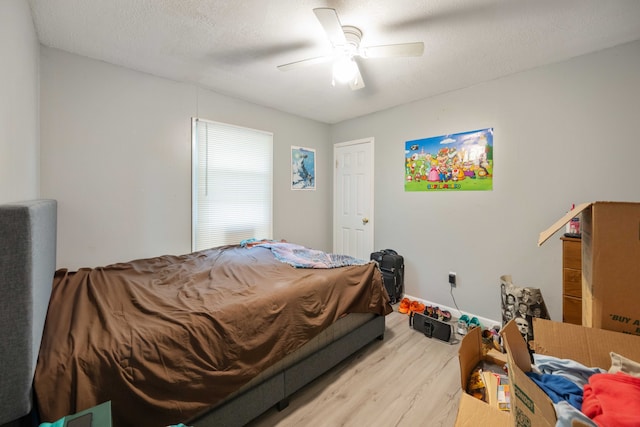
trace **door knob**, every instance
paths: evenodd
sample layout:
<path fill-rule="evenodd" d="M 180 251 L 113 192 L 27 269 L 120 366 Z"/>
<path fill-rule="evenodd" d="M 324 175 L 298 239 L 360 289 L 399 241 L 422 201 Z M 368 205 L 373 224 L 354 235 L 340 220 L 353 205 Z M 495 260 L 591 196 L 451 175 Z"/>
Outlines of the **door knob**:
<path fill-rule="evenodd" d="M 362 221 L 363 225 L 366 225 L 369 221 L 369 219 L 367 218 L 363 218 Z"/>

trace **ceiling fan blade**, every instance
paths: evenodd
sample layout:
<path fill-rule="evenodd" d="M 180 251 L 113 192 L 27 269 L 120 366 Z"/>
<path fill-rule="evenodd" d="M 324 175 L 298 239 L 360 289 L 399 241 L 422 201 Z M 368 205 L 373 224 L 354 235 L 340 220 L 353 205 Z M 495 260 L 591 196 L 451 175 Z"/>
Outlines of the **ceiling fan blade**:
<path fill-rule="evenodd" d="M 388 45 L 372 46 L 363 48 L 361 56 L 365 58 L 401 57 L 422 56 L 424 52 L 424 42 L 415 42 L 413 43 L 408 43 Z"/>
<path fill-rule="evenodd" d="M 333 56 L 322 56 L 320 57 L 315 57 L 289 63 L 277 66 L 278 69 L 282 71 L 287 71 L 298 68 L 305 67 L 311 65 L 322 63 L 332 60 Z"/>
<path fill-rule="evenodd" d="M 356 62 L 356 68 L 357 72 L 356 75 L 353 80 L 350 81 L 349 85 L 352 91 L 353 90 L 358 90 L 364 88 L 365 86 L 362 76 Z"/>
<path fill-rule="evenodd" d="M 343 29 L 335 9 L 327 8 L 315 8 L 313 10 L 318 20 L 324 29 L 333 47 L 346 44 L 346 40 Z"/>

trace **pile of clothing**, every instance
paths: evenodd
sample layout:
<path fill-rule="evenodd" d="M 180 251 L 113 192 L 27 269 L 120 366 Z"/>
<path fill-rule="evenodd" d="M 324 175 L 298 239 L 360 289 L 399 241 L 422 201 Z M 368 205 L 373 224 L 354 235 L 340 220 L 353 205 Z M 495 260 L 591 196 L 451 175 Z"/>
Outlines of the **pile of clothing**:
<path fill-rule="evenodd" d="M 556 427 L 571 426 L 573 420 L 579 420 L 589 426 L 614 426 L 619 427 L 640 426 L 640 364 L 621 355 L 611 352 L 611 368 L 607 371 L 600 368 L 589 368 L 575 361 L 537 354 L 533 355 L 532 371 L 527 374 L 553 401 L 557 417 Z"/>

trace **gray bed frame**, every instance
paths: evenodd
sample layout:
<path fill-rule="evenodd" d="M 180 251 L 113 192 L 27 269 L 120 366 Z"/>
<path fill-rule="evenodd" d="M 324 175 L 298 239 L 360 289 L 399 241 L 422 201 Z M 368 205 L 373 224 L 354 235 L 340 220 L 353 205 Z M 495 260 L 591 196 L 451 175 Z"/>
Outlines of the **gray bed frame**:
<path fill-rule="evenodd" d="M 281 410 L 285 409 L 289 403 L 289 397 L 297 391 L 359 350 L 376 339 L 383 340 L 385 328 L 385 316 L 374 315 L 370 320 L 334 341 L 327 344 L 310 355 L 289 367 L 284 368 L 267 379 L 236 396 L 226 400 L 208 412 L 187 422 L 187 425 L 195 427 L 238 427 L 243 426 L 274 406 Z"/>
<path fill-rule="evenodd" d="M 38 355 L 56 266 L 56 244 L 57 204 L 55 200 L 42 199 L 24 202 L 0 205 L 0 339 L 2 343 L 0 354 L 0 427 L 17 427 L 37 425 L 38 418 L 34 403 L 33 380 Z M 340 336 L 317 347 L 305 357 L 264 375 L 264 380 L 252 382 L 250 386 L 228 398 L 209 411 L 184 423 L 196 427 L 219 426 L 231 427 L 244 425 L 274 406 L 281 410 L 285 408 L 291 395 L 374 340 L 383 338 L 385 329 L 385 316 L 373 315 L 370 319 Z"/>

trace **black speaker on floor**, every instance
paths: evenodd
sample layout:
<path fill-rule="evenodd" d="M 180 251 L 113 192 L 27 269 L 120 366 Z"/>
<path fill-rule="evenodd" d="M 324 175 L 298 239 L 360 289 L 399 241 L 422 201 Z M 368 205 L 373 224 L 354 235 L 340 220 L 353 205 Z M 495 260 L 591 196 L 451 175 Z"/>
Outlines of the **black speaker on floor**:
<path fill-rule="evenodd" d="M 428 316 L 422 313 L 418 313 L 412 312 L 409 318 L 410 326 L 423 333 L 430 338 L 435 338 L 447 342 L 451 342 L 454 338 L 454 333 L 453 326 L 446 322 Z"/>

